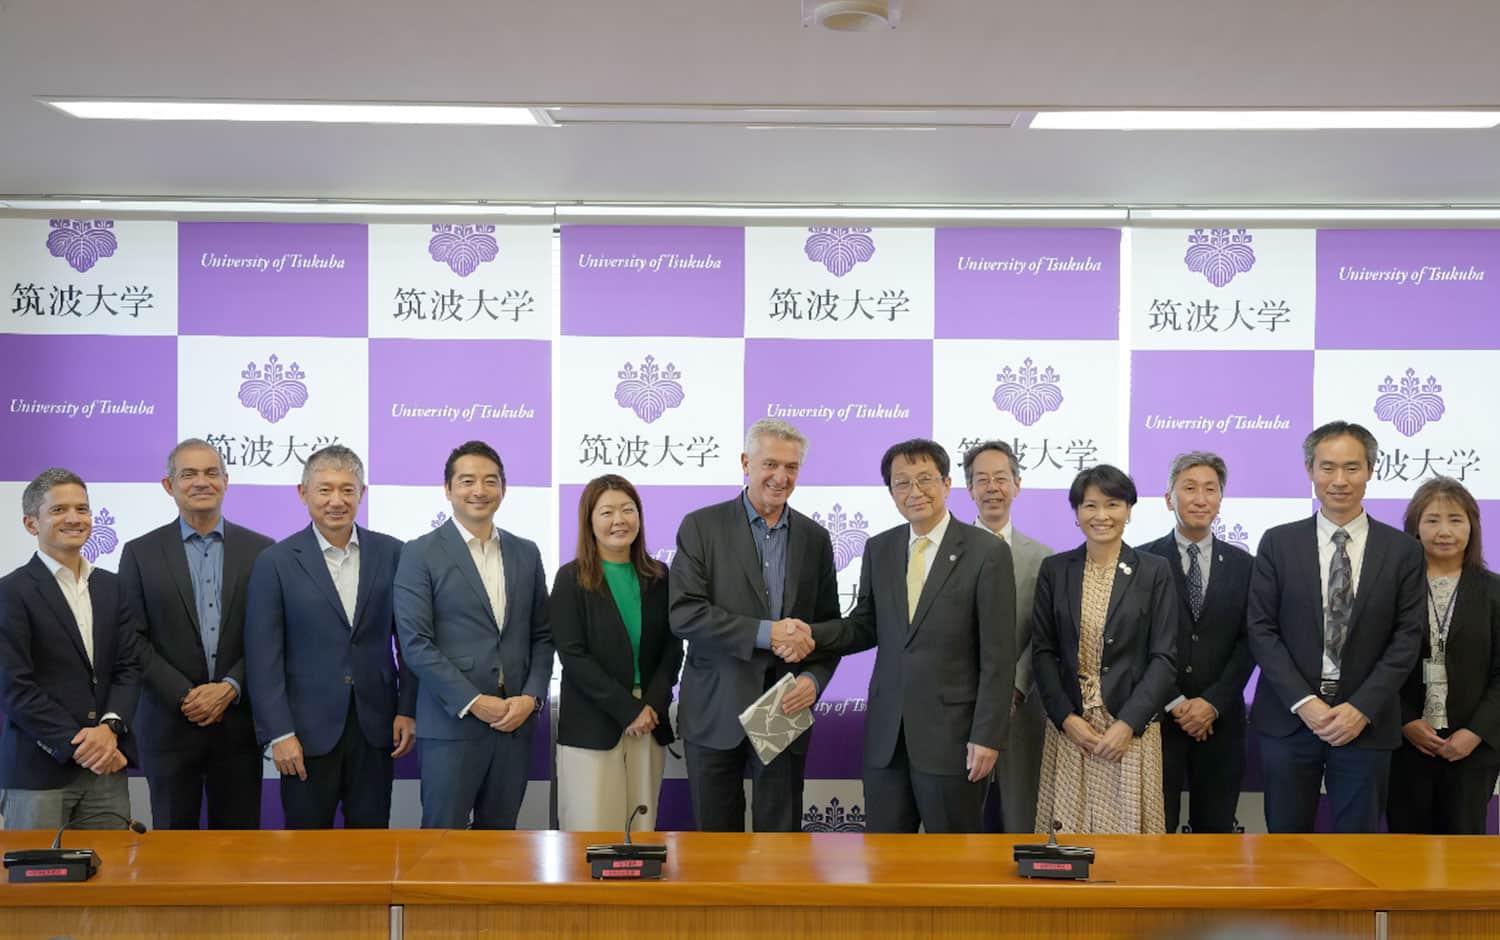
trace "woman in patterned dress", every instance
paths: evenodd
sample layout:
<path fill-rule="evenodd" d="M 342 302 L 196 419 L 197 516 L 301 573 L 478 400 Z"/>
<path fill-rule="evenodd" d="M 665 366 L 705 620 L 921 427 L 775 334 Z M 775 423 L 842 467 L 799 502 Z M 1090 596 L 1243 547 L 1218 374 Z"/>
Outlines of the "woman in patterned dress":
<path fill-rule="evenodd" d="M 1036 683 L 1050 721 L 1045 728 L 1036 829 L 1044 833 L 1054 821 L 1061 831 L 1076 833 L 1163 833 L 1164 827 L 1159 713 L 1175 692 L 1176 670 L 1174 659 L 1178 604 L 1168 560 L 1129 549 L 1122 540 L 1138 491 L 1129 476 L 1114 466 L 1100 465 L 1080 472 L 1070 488 L 1069 500 L 1086 540 L 1081 547 L 1046 558 L 1040 569 L 1035 593 L 1033 658 Z"/>
<path fill-rule="evenodd" d="M 1387 812 L 1391 832 L 1442 834 L 1484 834 L 1489 801 L 1500 773 L 1500 655 L 1500 580 L 1486 569 L 1482 553 L 1479 509 L 1473 496 L 1456 480 L 1439 476 L 1420 485 L 1405 511 L 1404 530 L 1421 541 L 1426 558 L 1428 590 L 1427 623 L 1419 661 L 1403 686 L 1400 700 L 1405 741 L 1392 756 Z"/>

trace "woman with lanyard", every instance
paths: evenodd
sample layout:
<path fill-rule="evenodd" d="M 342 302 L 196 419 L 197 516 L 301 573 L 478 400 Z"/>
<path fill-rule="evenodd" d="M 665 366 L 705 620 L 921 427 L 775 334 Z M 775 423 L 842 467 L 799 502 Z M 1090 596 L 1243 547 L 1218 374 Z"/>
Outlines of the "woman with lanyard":
<path fill-rule="evenodd" d="M 1427 623 L 1420 660 L 1400 691 L 1405 741 L 1392 758 L 1387 809 L 1389 829 L 1394 832 L 1441 834 L 1484 834 L 1488 807 L 1500 768 L 1500 651 L 1500 580 L 1486 569 L 1482 557 L 1479 509 L 1472 495 L 1456 480 L 1438 476 L 1419 487 L 1405 512 L 1404 531 L 1420 539 L 1426 554 L 1428 582 Z"/>

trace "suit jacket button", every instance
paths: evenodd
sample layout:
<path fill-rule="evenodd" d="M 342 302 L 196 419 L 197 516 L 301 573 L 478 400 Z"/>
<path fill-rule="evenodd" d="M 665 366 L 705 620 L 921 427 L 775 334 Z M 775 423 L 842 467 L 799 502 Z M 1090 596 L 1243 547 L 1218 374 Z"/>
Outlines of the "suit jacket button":
<path fill-rule="evenodd" d="M 87 720 L 96 720 L 96 713 L 93 711 L 89 711 L 87 714 Z"/>
<path fill-rule="evenodd" d="M 1198 641 L 1199 638 L 1197 634 L 1192 634 L 1190 637 L 1191 640 L 1195 642 Z"/>
<path fill-rule="evenodd" d="M 344 683 L 347 685 L 353 685 L 353 680 L 351 675 L 345 675 L 344 678 Z"/>
<path fill-rule="evenodd" d="M 1107 637 L 1106 640 L 1106 645 L 1110 645 L 1114 642 L 1113 637 Z"/>
<path fill-rule="evenodd" d="M 1108 673 L 1110 668 L 1110 667 L 1106 665 L 1107 666 L 1103 666 L 1101 672 L 1104 673 Z"/>
<path fill-rule="evenodd" d="M 1185 667 L 1185 672 L 1189 674 L 1193 672 L 1193 668 L 1192 664 Z"/>

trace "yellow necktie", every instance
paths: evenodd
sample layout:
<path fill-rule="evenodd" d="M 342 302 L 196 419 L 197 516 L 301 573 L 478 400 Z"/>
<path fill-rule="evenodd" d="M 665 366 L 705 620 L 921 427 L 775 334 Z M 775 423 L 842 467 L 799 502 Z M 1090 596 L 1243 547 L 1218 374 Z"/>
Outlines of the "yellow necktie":
<path fill-rule="evenodd" d="M 908 598 L 908 619 L 910 623 L 914 618 L 925 579 L 927 568 L 925 553 L 931 542 L 925 535 L 915 541 L 909 561 L 906 582 Z"/>

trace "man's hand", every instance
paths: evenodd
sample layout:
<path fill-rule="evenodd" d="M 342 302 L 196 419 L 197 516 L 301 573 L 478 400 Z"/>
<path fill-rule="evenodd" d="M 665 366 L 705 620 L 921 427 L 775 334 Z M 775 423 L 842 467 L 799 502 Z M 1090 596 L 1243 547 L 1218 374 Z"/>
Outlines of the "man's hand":
<path fill-rule="evenodd" d="M 645 705 L 634 721 L 624 729 L 624 734 L 630 736 L 640 736 L 652 733 L 658 725 L 659 721 L 656 713 L 650 705 Z"/>
<path fill-rule="evenodd" d="M 97 774 L 107 773 L 118 751 L 116 734 L 106 725 L 99 725 L 94 727 L 81 729 L 70 742 L 77 746 L 73 759 L 79 765 Z"/>
<path fill-rule="evenodd" d="M 111 761 L 100 771 L 96 771 L 97 773 L 106 774 L 116 773 L 125 769 L 127 765 L 127 760 L 124 754 L 118 750 L 116 750 Z"/>
<path fill-rule="evenodd" d="M 1478 735 L 1466 728 L 1461 728 L 1452 733 L 1435 755 L 1451 762 L 1459 761 L 1469 756 L 1482 740 Z"/>
<path fill-rule="evenodd" d="M 1324 725 L 1329 719 L 1331 708 L 1319 698 L 1313 695 L 1297 709 L 1297 715 L 1311 731 L 1320 736 Z"/>
<path fill-rule="evenodd" d="M 235 689 L 230 683 L 221 681 L 208 683 L 193 687 L 183 701 L 180 707 L 183 714 L 188 720 L 201 727 L 210 726 L 220 721 L 224 713 L 236 697 Z"/>
<path fill-rule="evenodd" d="M 773 653 L 789 663 L 799 662 L 812 652 L 815 647 L 810 628 L 804 621 L 793 617 L 777 621 L 772 624 L 770 645 Z"/>
<path fill-rule="evenodd" d="M 1009 716 L 1013 719 L 1020 705 L 1024 702 L 1025 696 L 1020 689 L 1013 689 L 1012 697 L 1009 709 Z"/>
<path fill-rule="evenodd" d="M 489 725 L 494 726 L 507 716 L 509 710 L 506 704 L 507 700 L 494 695 L 481 694 L 472 703 L 468 713 Z"/>
<path fill-rule="evenodd" d="M 781 709 L 784 715 L 793 715 L 815 704 L 818 692 L 816 682 L 808 674 L 801 674 L 796 679 L 793 686 L 783 697 L 781 703 Z"/>
<path fill-rule="evenodd" d="M 1438 756 L 1439 752 L 1447 743 L 1439 736 L 1431 725 L 1423 719 L 1417 719 L 1405 724 L 1402 729 L 1403 734 L 1410 743 L 1423 754 L 1429 756 Z"/>
<path fill-rule="evenodd" d="M 1196 741 L 1202 742 L 1210 736 L 1217 714 L 1213 706 L 1201 697 L 1196 697 L 1180 703 L 1172 715 L 1179 727 Z"/>
<path fill-rule="evenodd" d="M 1093 755 L 1112 762 L 1119 762 L 1125 754 L 1134 735 L 1133 729 L 1128 723 L 1117 719 L 1111 724 L 1100 738 Z"/>
<path fill-rule="evenodd" d="M 971 783 L 986 779 L 992 772 L 996 764 L 998 756 L 998 750 L 970 742 L 966 746 L 966 768 L 968 772 L 968 779 Z"/>
<path fill-rule="evenodd" d="M 393 721 L 392 734 L 393 750 L 391 755 L 393 759 L 402 757 L 411 751 L 415 744 L 415 721 L 413 717 L 397 715 Z"/>
<path fill-rule="evenodd" d="M 303 750 L 299 740 L 295 735 L 272 744 L 271 754 L 272 759 L 279 773 L 283 775 L 295 775 L 302 781 L 308 780 Z"/>
<path fill-rule="evenodd" d="M 1369 724 L 1368 719 L 1348 701 L 1330 708 L 1318 736 L 1326 743 L 1335 747 L 1347 745 L 1356 739 Z"/>
<path fill-rule="evenodd" d="M 517 730 L 536 710 L 536 699 L 529 695 L 524 694 L 501 699 L 507 712 L 499 719 L 491 723 L 491 727 L 495 730 L 508 733 Z"/>
<path fill-rule="evenodd" d="M 1062 726 L 1062 732 L 1086 755 L 1092 755 L 1101 739 L 1099 735 L 1085 719 L 1075 714 L 1067 717 Z"/>

